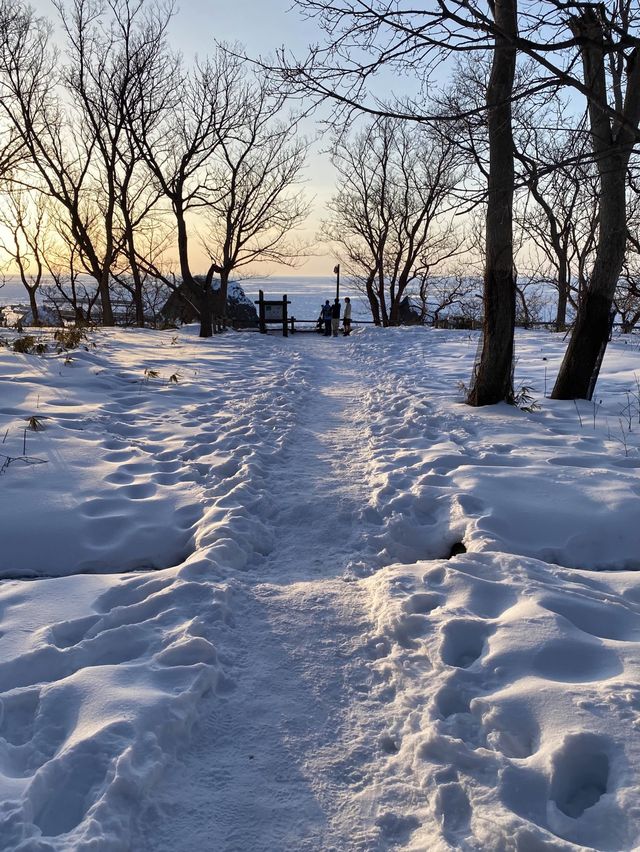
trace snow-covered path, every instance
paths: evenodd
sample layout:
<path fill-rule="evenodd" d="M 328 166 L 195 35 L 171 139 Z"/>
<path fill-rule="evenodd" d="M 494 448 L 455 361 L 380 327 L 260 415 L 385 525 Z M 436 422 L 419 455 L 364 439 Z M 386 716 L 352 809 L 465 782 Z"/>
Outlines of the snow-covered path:
<path fill-rule="evenodd" d="M 300 422 L 290 435 L 268 485 L 275 544 L 269 554 L 254 561 L 234 589 L 234 616 L 244 625 L 238 646 L 238 669 L 233 690 L 212 700 L 207 720 L 194 737 L 194 745 L 158 791 L 153 805 L 142 815 L 133 848 L 155 850 L 263 850 L 374 849 L 375 840 L 370 827 L 361 829 L 354 803 L 375 752 L 377 717 L 368 696 L 368 655 L 365 639 L 371 627 L 360 587 L 348 577 L 348 565 L 361 557 L 367 530 L 361 519 L 369 498 L 366 461 L 368 436 L 363 403 L 369 391 L 369 376 L 362 366 L 348 360 L 338 368 L 332 347 L 347 346 L 346 340 L 328 341 L 308 339 L 306 357 L 312 363 L 311 390 Z"/>
<path fill-rule="evenodd" d="M 607 353 L 597 402 L 559 403 L 542 395 L 565 347 L 559 335 L 522 333 L 516 381 L 534 389 L 541 410 L 523 411 L 504 405 L 471 411 L 457 385 L 469 377 L 478 338 L 464 333 L 419 328 L 358 331 L 351 340 L 231 334 L 201 342 L 194 331 L 113 330 L 97 332 L 75 352 L 25 356 L 0 347 L 0 413 L 5 457 L 27 452 L 44 463 L 34 468 L 13 462 L 0 479 L 0 852 L 399 852 L 572 852 L 640 849 L 640 525 L 640 357 L 632 340 L 615 341 Z M 24 431 L 31 416 L 42 417 L 45 429 Z"/>

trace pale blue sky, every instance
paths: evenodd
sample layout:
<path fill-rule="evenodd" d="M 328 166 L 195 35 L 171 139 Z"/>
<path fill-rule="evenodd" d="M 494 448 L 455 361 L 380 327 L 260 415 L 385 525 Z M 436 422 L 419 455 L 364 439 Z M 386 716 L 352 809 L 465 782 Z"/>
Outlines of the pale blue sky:
<path fill-rule="evenodd" d="M 305 48 L 308 43 L 317 38 L 317 31 L 313 22 L 302 20 L 297 10 L 291 8 L 291 0 L 232 0 L 226 3 L 215 0 L 183 0 L 179 4 L 173 27 L 177 45 L 186 53 L 194 51 L 205 52 L 210 48 L 214 40 L 223 41 L 240 41 L 245 44 L 250 54 L 268 53 L 283 45 L 289 48 Z"/>

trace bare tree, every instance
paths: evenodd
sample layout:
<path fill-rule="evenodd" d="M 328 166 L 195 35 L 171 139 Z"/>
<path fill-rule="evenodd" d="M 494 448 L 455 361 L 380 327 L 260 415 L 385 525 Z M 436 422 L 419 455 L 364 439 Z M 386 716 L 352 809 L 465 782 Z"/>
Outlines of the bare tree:
<path fill-rule="evenodd" d="M 305 246 L 291 236 L 308 215 L 309 205 L 300 186 L 308 145 L 299 135 L 298 119 L 283 120 L 281 115 L 286 104 L 285 96 L 272 94 L 265 80 L 246 77 L 235 84 L 241 121 L 230 135 L 222 126 L 218 145 L 207 173 L 206 185 L 200 190 L 201 202 L 207 225 L 201 242 L 210 259 L 208 278 L 218 275 L 224 320 L 229 277 L 233 272 L 258 262 L 269 261 L 290 265 L 298 263 Z"/>
<path fill-rule="evenodd" d="M 480 304 L 481 299 L 478 295 L 479 282 L 476 278 L 470 277 L 463 271 L 459 269 L 445 275 L 434 276 L 430 275 L 420 282 L 419 293 L 419 302 L 422 321 L 431 323 L 437 327 L 443 323 L 468 324 L 470 328 L 478 321 L 481 315 Z M 450 309 L 455 309 L 456 313 L 452 315 Z"/>
<path fill-rule="evenodd" d="M 41 285 L 46 271 L 46 259 L 50 251 L 53 237 L 51 230 L 47 199 L 44 194 L 29 192 L 9 183 L 2 197 L 0 208 L 0 225 L 6 232 L 6 238 L 0 235 L 0 251 L 5 255 L 8 266 L 17 269 L 20 280 L 27 292 L 34 324 L 38 325 L 40 321 L 37 292 Z"/>
<path fill-rule="evenodd" d="M 26 186 L 38 185 L 65 211 L 68 221 L 67 232 L 76 245 L 75 259 L 96 282 L 100 295 L 103 322 L 109 326 L 114 321 L 109 288 L 114 264 L 126 245 L 127 230 L 122 207 L 141 155 L 127 137 L 128 115 L 134 95 L 142 98 L 154 78 L 149 72 L 149 50 L 162 42 L 171 7 L 149 0 L 54 0 L 66 41 L 66 62 L 62 66 L 55 50 L 49 47 L 47 26 L 17 0 L 12 45 L 0 45 L 0 104 L 9 125 L 19 134 L 30 163 L 14 178 Z M 128 226 L 140 221 L 139 209 Z"/>
<path fill-rule="evenodd" d="M 478 406 L 513 399 L 513 366 L 515 311 L 515 277 L 513 243 L 513 204 L 515 184 L 514 149 L 512 118 L 512 98 L 516 65 L 517 0 L 497 0 L 492 6 L 496 29 L 492 68 L 486 95 L 489 144 L 489 172 L 487 184 L 486 249 L 484 280 L 484 321 L 482 350 L 467 399 L 470 404 Z"/>
<path fill-rule="evenodd" d="M 81 256 L 87 257 L 87 271 L 97 277 L 105 316 L 105 303 L 109 301 L 109 283 L 119 256 L 126 256 L 134 282 L 134 295 L 138 324 L 144 324 L 141 278 L 136 261 L 135 233 L 158 200 L 160 194 L 152 190 L 140 152 L 131 136 L 129 117 L 146 97 L 151 84 L 150 70 L 157 66 L 158 56 L 166 53 L 166 30 L 173 12 L 171 3 L 152 0 L 55 0 L 70 46 L 70 60 L 65 76 L 67 87 L 73 94 L 83 127 L 88 127 L 87 149 L 91 148 L 91 161 L 88 173 L 92 204 L 96 209 L 94 220 L 101 227 L 93 227 L 95 255 L 100 248 L 99 268 L 80 242 Z"/>
<path fill-rule="evenodd" d="M 159 189 L 170 205 L 177 229 L 177 244 L 181 278 L 180 298 L 186 300 L 200 318 L 200 336 L 207 337 L 213 333 L 212 317 L 213 299 L 210 276 L 201 284 L 194 276 L 191 266 L 188 216 L 191 212 L 202 208 L 212 196 L 220 195 L 223 188 L 214 186 L 213 159 L 223 141 L 235 129 L 242 126 L 244 103 L 237 95 L 242 79 L 242 61 L 227 51 L 218 50 L 212 58 L 197 64 L 188 74 L 175 64 L 167 74 L 167 58 L 156 58 L 157 74 L 154 78 L 155 84 L 147 97 L 140 101 L 138 108 L 131 116 L 131 131 Z"/>
<path fill-rule="evenodd" d="M 611 11 L 602 6 L 582 6 L 571 21 L 571 28 L 580 42 L 585 86 L 589 89 L 589 105 L 590 135 L 599 175 L 599 233 L 595 259 L 587 291 L 579 306 L 571 337 L 552 394 L 552 398 L 563 399 L 579 397 L 591 399 L 610 332 L 612 319 L 611 311 L 616 287 L 625 257 L 627 239 L 626 174 L 640 119 L 640 40 L 632 36 L 631 0 L 618 0 Z M 609 93 L 612 97 L 616 116 L 611 116 Z"/>
<path fill-rule="evenodd" d="M 112 26 L 114 44 L 119 61 L 117 71 L 106 83 L 109 87 L 107 102 L 111 112 L 123 125 L 116 144 L 117 159 L 113 173 L 117 227 L 113 238 L 119 251 L 115 257 L 119 268 L 111 273 L 131 295 L 134 303 L 136 325 L 145 325 L 145 282 L 149 279 L 148 266 L 156 264 L 167 246 L 169 229 L 159 203 L 163 195 L 150 179 L 147 165 L 132 133 L 131 116 L 139 114 L 151 92 L 162 84 L 162 80 L 171 79 L 175 65 L 168 50 L 167 29 L 173 13 L 172 0 L 146 3 L 142 0 L 108 0 L 113 16 Z M 157 66 L 164 60 L 163 71 Z M 156 294 L 157 286 L 150 288 Z"/>
<path fill-rule="evenodd" d="M 614 305 L 620 316 L 622 333 L 628 334 L 633 331 L 640 322 L 640 194 L 637 183 L 637 163 L 633 163 L 629 173 L 628 204 L 628 232 L 627 249 L 625 259 L 614 297 Z"/>
<path fill-rule="evenodd" d="M 529 278 L 541 280 L 558 292 L 554 322 L 556 331 L 564 331 L 567 324 L 567 313 L 569 306 L 575 311 L 586 288 L 598 230 L 597 199 L 597 176 L 593 163 L 579 152 L 575 157 L 571 156 L 578 135 L 574 130 L 565 134 L 559 129 L 553 132 L 555 140 L 547 136 L 544 142 L 547 149 L 534 158 L 531 151 L 518 155 L 523 163 L 523 181 L 529 191 L 516 207 L 515 216 L 520 235 L 521 247 L 518 255 L 529 272 Z M 549 166 L 556 158 L 557 166 Z"/>
<path fill-rule="evenodd" d="M 38 185 L 66 211 L 69 218 L 69 228 L 86 264 L 98 282 L 102 280 L 103 267 L 99 252 L 94 244 L 96 233 L 94 216 L 87 214 L 88 189 L 94 144 L 89 134 L 69 123 L 69 115 L 61 105 L 57 88 L 60 80 L 57 68 L 57 54 L 49 47 L 47 26 L 35 17 L 28 7 L 17 3 L 12 45 L 0 44 L 0 77 L 3 95 L 0 101 L 6 120 L 21 137 L 24 147 L 28 151 L 30 168 L 35 172 L 35 178 L 25 169 L 18 176 L 23 185 Z M 104 320 L 108 325 L 112 320 L 108 290 L 102 292 Z"/>
<path fill-rule="evenodd" d="M 354 138 L 345 135 L 338 137 L 332 153 L 340 187 L 329 206 L 332 215 L 323 225 L 324 236 L 336 246 L 349 274 L 367 295 L 374 320 L 385 326 L 399 324 L 401 302 L 412 288 L 416 290 L 433 269 L 460 252 L 461 242 L 452 225 L 451 203 L 453 190 L 460 182 L 463 174 L 455 148 L 445 140 L 422 129 L 409 127 L 400 122 L 387 119 L 374 122 Z"/>

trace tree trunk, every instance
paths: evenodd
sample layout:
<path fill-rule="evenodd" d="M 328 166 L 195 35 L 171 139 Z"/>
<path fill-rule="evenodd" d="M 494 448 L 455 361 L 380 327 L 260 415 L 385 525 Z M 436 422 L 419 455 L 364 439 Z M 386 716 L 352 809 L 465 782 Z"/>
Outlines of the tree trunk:
<path fill-rule="evenodd" d="M 134 285 L 134 301 L 136 325 L 141 328 L 145 325 L 143 294 L 143 285 L 140 273 L 139 265 L 136 257 L 134 231 L 133 227 L 126 204 L 123 202 L 122 207 L 123 217 L 126 230 L 126 242 L 128 258 Z"/>
<path fill-rule="evenodd" d="M 115 323 L 111 302 L 109 285 L 110 271 L 108 264 L 105 264 L 98 279 L 98 287 L 100 298 L 102 318 L 102 325 L 110 327 L 113 327 Z"/>
<path fill-rule="evenodd" d="M 385 328 L 389 326 L 389 320 L 386 302 L 385 289 L 384 275 L 379 272 L 378 279 L 378 289 L 376 294 L 379 306 L 380 317 L 382 326 Z"/>
<path fill-rule="evenodd" d="M 558 284 L 558 300 L 554 325 L 556 332 L 562 332 L 566 327 L 566 317 L 568 301 L 569 279 L 566 257 L 559 256 Z"/>
<path fill-rule="evenodd" d="M 513 400 L 512 381 L 516 293 L 513 257 L 513 226 L 514 164 L 511 100 L 515 75 L 516 51 L 508 37 L 517 34 L 517 0 L 496 0 L 494 16 L 499 35 L 496 36 L 492 69 L 486 96 L 487 103 L 490 165 L 489 170 L 486 224 L 486 260 L 484 280 L 484 316 L 482 352 L 467 400 L 470 405 L 479 406 Z"/>
<path fill-rule="evenodd" d="M 194 279 L 190 269 L 188 250 L 188 234 L 184 211 L 181 200 L 175 201 L 173 205 L 176 218 L 178 251 L 182 281 L 191 297 L 197 294 L 197 298 L 192 298 L 191 302 L 199 314 L 200 326 L 199 337 L 204 338 L 211 337 L 213 333 L 212 318 L 212 294 L 206 291 L 211 291 L 211 287 L 201 287 Z M 180 199 L 181 188 L 175 195 Z"/>
<path fill-rule="evenodd" d="M 590 92 L 588 108 L 591 138 L 599 174 L 599 228 L 595 262 L 588 288 L 579 304 L 576 322 L 552 394 L 553 399 L 591 399 L 611 330 L 611 314 L 615 290 L 623 265 L 627 239 L 626 172 L 640 117 L 640 58 L 637 47 L 625 63 L 627 78 L 624 105 L 620 107 L 623 121 L 612 122 L 605 109 L 608 105 L 608 91 L 606 65 L 609 61 L 609 33 L 600 8 L 585 7 L 571 22 L 572 32 L 580 38 L 584 78 Z"/>
<path fill-rule="evenodd" d="M 589 287 L 580 302 L 575 324 L 551 397 L 555 399 L 591 398 L 611 329 L 610 319 L 615 291 L 624 260 L 627 235 L 625 185 L 626 158 L 609 158 L 599 165 L 601 173 L 600 210 L 600 228 L 595 261 Z"/>
<path fill-rule="evenodd" d="M 204 287 L 202 302 L 202 306 L 200 314 L 200 328 L 199 337 L 206 338 L 213 336 L 213 324 L 212 320 L 213 314 L 213 291 L 211 285 L 209 284 Z"/>
<path fill-rule="evenodd" d="M 34 325 L 39 326 L 40 324 L 39 312 L 36 297 L 36 287 L 27 287 L 31 311 L 33 319 Z"/>
<path fill-rule="evenodd" d="M 138 270 L 137 263 L 132 267 L 132 271 L 134 280 L 134 299 L 136 323 L 138 327 L 143 328 L 145 324 L 142 281 Z"/>
<path fill-rule="evenodd" d="M 373 285 L 374 277 L 368 277 L 366 283 L 366 293 L 371 311 L 374 324 L 377 326 L 381 326 L 381 321 L 379 304 Z"/>
<path fill-rule="evenodd" d="M 531 325 L 531 315 L 526 300 L 526 296 L 524 290 L 516 285 L 516 297 L 520 302 L 522 310 L 522 325 L 525 329 L 529 329 Z"/>
<path fill-rule="evenodd" d="M 227 324 L 227 304 L 228 292 L 229 270 L 224 270 L 220 272 L 220 286 L 218 303 L 220 307 L 222 327 L 226 330 Z"/>
<path fill-rule="evenodd" d="M 392 297 L 390 309 L 390 325 L 397 326 L 401 324 L 400 313 L 400 304 L 402 301 L 407 285 L 406 280 L 400 279 L 392 290 Z"/>

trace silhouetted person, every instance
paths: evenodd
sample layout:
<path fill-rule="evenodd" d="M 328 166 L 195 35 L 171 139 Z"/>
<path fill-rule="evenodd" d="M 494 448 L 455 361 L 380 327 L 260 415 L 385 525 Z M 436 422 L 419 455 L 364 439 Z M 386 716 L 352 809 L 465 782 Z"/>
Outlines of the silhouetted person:
<path fill-rule="evenodd" d="M 327 298 L 323 307 L 322 311 L 322 315 L 325 329 L 324 334 L 326 336 L 331 336 L 332 316 L 332 308 L 330 303 Z"/>
<path fill-rule="evenodd" d="M 333 336 L 336 337 L 338 336 L 340 321 L 341 305 L 339 300 L 335 299 L 334 303 L 331 309 L 331 327 Z"/>

